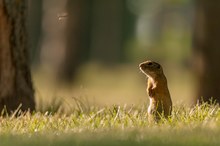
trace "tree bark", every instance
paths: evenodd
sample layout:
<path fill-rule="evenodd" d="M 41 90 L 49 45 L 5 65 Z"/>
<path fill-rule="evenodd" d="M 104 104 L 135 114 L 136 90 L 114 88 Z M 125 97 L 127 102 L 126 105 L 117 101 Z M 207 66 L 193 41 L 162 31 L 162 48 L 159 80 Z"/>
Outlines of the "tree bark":
<path fill-rule="evenodd" d="M 196 19 L 195 23 L 194 46 L 194 54 L 195 68 L 196 74 L 198 78 L 198 94 L 197 99 L 201 102 L 210 102 L 210 98 L 220 103 L 220 47 L 220 16 L 219 18 L 220 10 L 220 1 L 197 0 L 196 3 Z"/>
<path fill-rule="evenodd" d="M 17 1 L 4 0 L 0 0 L 0 111 L 5 108 L 9 111 L 13 111 L 17 109 L 20 104 L 22 104 L 21 109 L 24 111 L 29 109 L 31 111 L 35 109 L 34 94 L 31 77 L 30 69 L 28 63 L 28 50 L 26 24 L 27 0 Z"/>

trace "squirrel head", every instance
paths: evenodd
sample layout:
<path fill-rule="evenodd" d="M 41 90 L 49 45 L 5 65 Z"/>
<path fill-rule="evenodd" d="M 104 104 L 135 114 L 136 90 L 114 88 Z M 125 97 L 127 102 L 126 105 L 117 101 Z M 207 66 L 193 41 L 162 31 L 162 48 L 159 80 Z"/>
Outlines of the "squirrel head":
<path fill-rule="evenodd" d="M 148 60 L 148 61 L 143 62 L 139 64 L 140 69 L 146 76 L 154 79 L 155 78 L 161 75 L 163 75 L 163 70 L 161 65 L 153 61 Z"/>

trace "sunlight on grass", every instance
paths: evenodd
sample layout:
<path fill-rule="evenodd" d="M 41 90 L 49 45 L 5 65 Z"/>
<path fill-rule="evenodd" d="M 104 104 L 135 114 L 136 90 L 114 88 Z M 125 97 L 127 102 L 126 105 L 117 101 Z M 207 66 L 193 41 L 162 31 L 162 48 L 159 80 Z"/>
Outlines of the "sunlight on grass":
<path fill-rule="evenodd" d="M 218 105 L 214 103 L 210 105 L 205 103 L 201 105 L 189 106 L 194 93 L 194 81 L 190 72 L 182 68 L 178 68 L 174 66 L 170 67 L 165 66 L 165 72 L 168 78 L 168 82 L 174 105 L 172 115 L 169 119 L 163 119 L 159 122 L 154 124 L 148 122 L 148 116 L 147 112 L 148 98 L 146 94 L 146 83 L 145 76 L 141 73 L 136 65 L 126 65 L 111 67 L 110 68 L 95 64 L 90 64 L 81 68 L 73 84 L 62 84 L 48 71 L 41 69 L 37 70 L 33 70 L 33 79 L 36 91 L 37 112 L 32 114 L 25 113 L 18 117 L 12 116 L 0 116 L 0 137 L 1 145 L 19 145 L 23 146 L 28 145 L 52 145 L 56 146 L 61 145 L 109 145 L 119 146 L 124 145 L 129 146 L 140 145 L 183 145 L 219 145 L 220 131 L 220 109 Z"/>
<path fill-rule="evenodd" d="M 191 108 L 184 106 L 173 107 L 174 109 L 171 117 L 167 120 L 163 118 L 159 123 L 155 124 L 149 123 L 147 119 L 147 110 L 145 105 L 141 106 L 114 106 L 99 108 L 101 107 L 91 107 L 86 112 L 76 108 L 70 115 L 54 113 L 54 114 L 48 112 L 42 113 L 37 112 L 33 114 L 27 113 L 17 117 L 12 116 L 0 117 L 0 135 L 1 145 L 79 145 L 155 145 L 203 145 L 219 145 L 220 131 L 220 110 L 218 105 L 210 105 L 205 103 Z"/>

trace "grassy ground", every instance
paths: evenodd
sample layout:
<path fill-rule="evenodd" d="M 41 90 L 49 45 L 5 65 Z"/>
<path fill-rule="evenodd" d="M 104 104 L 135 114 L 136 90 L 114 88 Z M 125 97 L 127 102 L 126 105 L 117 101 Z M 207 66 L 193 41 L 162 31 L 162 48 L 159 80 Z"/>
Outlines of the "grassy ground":
<path fill-rule="evenodd" d="M 170 145 L 168 146 L 177 145 L 220 145 L 220 111 L 219 106 L 215 105 L 202 104 L 193 108 L 189 108 L 182 106 L 174 107 L 172 115 L 168 120 L 162 119 L 160 123 L 154 124 L 148 123 L 147 119 L 146 106 L 115 106 L 99 108 L 100 107 L 92 107 L 85 109 L 83 107 L 75 109 L 70 115 L 60 114 L 44 113 L 24 114 L 17 118 L 13 116 L 0 117 L 0 146 L 6 146 L 15 145 L 19 146 L 32 145 L 32 146 L 39 145 L 52 145 L 56 146 L 63 145 L 63 146 L 70 145 L 106 145 L 108 146 L 113 145 L 119 146 L 124 145 L 128 146 L 141 145 Z"/>
<path fill-rule="evenodd" d="M 168 80 L 169 87 L 174 105 L 174 109 L 171 117 L 167 120 L 163 119 L 158 124 L 149 124 L 147 118 L 147 96 L 145 91 L 146 85 L 144 75 L 140 73 L 137 65 L 129 66 L 121 66 L 110 68 L 105 68 L 95 65 L 91 65 L 81 69 L 74 84 L 68 85 L 60 85 L 59 81 L 57 82 L 55 77 L 49 73 L 42 71 L 33 71 L 33 79 L 36 91 L 37 110 L 42 112 L 32 114 L 28 113 L 18 117 L 12 115 L 4 117 L 0 116 L 0 146 L 29 146 L 42 145 L 59 146 L 76 145 L 80 146 L 89 145 L 100 146 L 107 145 L 121 146 L 124 145 L 128 146 L 165 145 L 173 146 L 180 145 L 220 145 L 220 109 L 216 104 L 210 105 L 204 104 L 190 108 L 189 104 L 192 96 L 194 82 L 189 72 L 175 67 L 164 67 Z"/>

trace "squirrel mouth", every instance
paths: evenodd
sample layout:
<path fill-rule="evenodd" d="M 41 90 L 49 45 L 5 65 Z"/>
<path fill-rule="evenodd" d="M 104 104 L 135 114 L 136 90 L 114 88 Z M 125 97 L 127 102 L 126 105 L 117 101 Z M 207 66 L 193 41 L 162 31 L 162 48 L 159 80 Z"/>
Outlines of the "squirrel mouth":
<path fill-rule="evenodd" d="M 147 68 L 143 67 L 140 66 L 139 68 L 142 73 L 146 74 L 145 68 L 146 69 Z"/>

